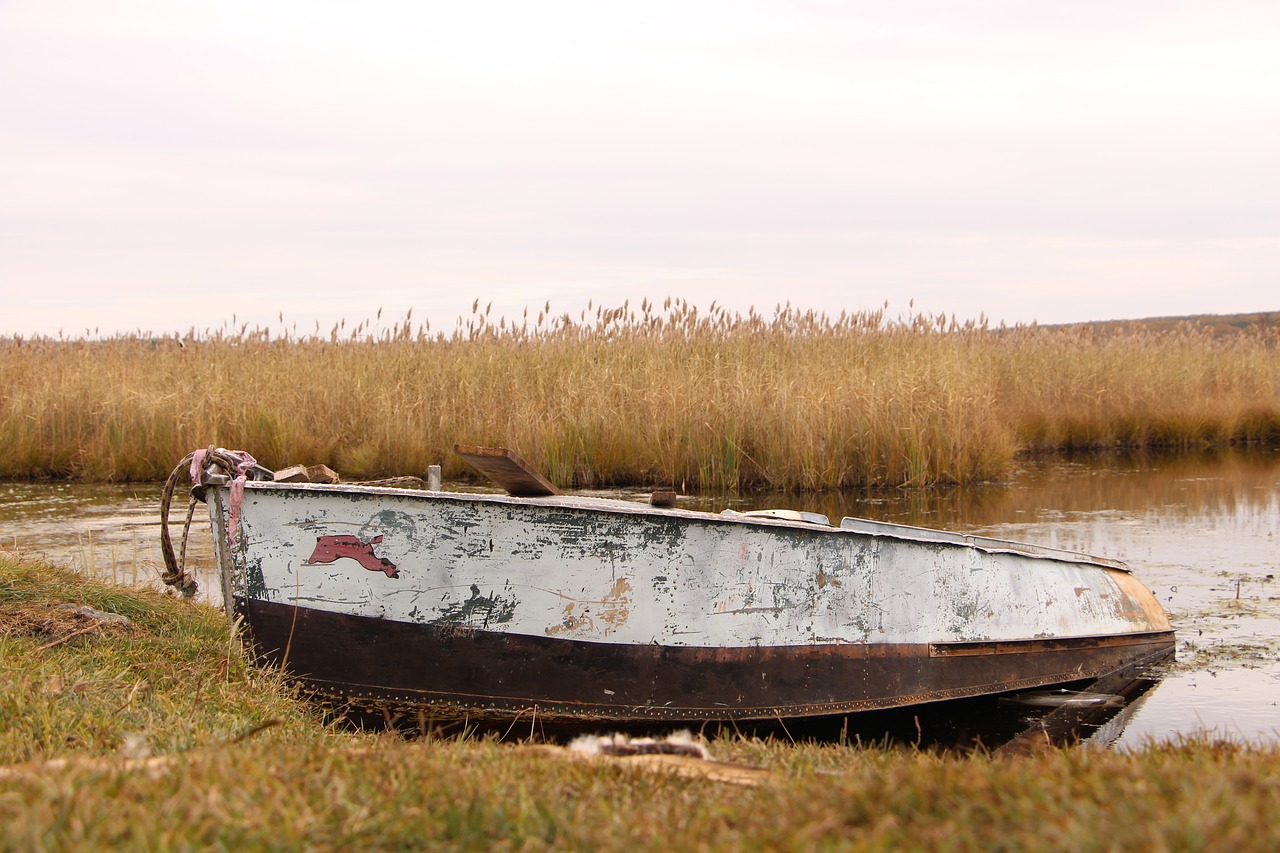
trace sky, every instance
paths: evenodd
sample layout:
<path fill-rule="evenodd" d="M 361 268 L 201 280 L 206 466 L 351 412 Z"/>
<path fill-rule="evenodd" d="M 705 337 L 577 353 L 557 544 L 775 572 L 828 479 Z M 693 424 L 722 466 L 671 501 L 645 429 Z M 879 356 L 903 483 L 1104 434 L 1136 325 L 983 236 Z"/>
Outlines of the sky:
<path fill-rule="evenodd" d="M 730 0 L 393 2 L 113 0 L 0 0 L 0 336 L 202 331 L 233 323 L 325 331 L 337 320 L 413 317 L 446 332 L 476 299 L 507 318 L 550 301 L 555 312 L 671 297 L 768 314 L 780 303 L 830 313 L 874 309 L 1037 323 L 1280 310 L 1280 3 L 1242 0 L 1081 0 L 1069 4 L 995 0 Z"/>

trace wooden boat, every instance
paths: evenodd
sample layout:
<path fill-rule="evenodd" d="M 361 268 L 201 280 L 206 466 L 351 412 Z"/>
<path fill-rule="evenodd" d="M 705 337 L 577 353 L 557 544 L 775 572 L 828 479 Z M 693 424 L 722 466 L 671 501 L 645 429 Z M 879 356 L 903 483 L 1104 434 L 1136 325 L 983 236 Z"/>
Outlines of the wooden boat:
<path fill-rule="evenodd" d="M 359 706 L 417 707 L 437 719 L 510 719 L 529 714 L 546 721 L 636 722 L 782 719 L 853 712 L 1072 683 L 1157 661 L 1173 653 L 1172 625 L 1151 593 L 1118 561 L 1060 550 L 850 517 L 832 526 L 822 516 L 786 511 L 708 513 L 610 499 L 563 495 L 508 451 L 459 447 L 459 452 L 517 494 L 481 494 L 334 484 L 276 482 L 246 454 L 209 450 L 190 466 L 212 522 L 224 600 L 266 660 L 280 662 L 312 688 Z"/>

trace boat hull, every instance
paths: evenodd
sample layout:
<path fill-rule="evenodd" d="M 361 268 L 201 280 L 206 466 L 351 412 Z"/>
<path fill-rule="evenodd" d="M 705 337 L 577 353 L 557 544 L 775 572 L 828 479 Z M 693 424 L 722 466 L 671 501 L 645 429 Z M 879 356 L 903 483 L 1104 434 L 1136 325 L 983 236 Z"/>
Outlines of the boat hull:
<path fill-rule="evenodd" d="M 1148 591 L 1116 564 L 985 540 L 982 548 L 939 533 L 936 542 L 906 528 L 846 529 L 560 497 L 534 499 L 387 490 L 249 483 L 239 510 L 239 534 L 232 546 L 228 491 L 209 490 L 226 599 L 243 618 L 257 651 L 320 691 L 355 706 L 419 707 L 435 718 L 500 719 L 535 714 L 541 719 L 621 722 L 782 719 L 893 707 L 1079 681 L 1162 658 L 1173 649 L 1172 628 Z"/>
<path fill-rule="evenodd" d="M 1158 661 L 1171 653 L 1170 633 L 1025 642 L 976 652 L 937 644 L 890 644 L 715 648 L 591 643 L 461 629 L 447 629 L 261 602 L 241 603 L 258 651 L 271 661 L 287 661 L 287 668 L 313 689 L 361 708 L 426 708 L 435 719 L 509 718 L 528 714 L 547 721 L 690 721 L 779 719 L 865 711 L 1053 685 L 1100 677 L 1122 668 Z"/>

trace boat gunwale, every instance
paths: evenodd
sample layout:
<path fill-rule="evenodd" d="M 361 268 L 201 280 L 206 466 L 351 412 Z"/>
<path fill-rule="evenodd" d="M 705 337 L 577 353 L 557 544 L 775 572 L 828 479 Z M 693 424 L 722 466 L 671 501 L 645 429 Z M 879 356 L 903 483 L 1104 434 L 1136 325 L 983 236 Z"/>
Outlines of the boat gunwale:
<path fill-rule="evenodd" d="M 692 521 L 778 528 L 820 534 L 866 537 L 967 549 L 994 554 L 1009 554 L 1033 559 L 1093 566 L 1131 574 L 1132 570 L 1121 561 L 1085 553 L 1014 541 L 846 516 L 839 525 L 819 525 L 812 522 L 734 512 L 720 513 L 671 507 L 658 507 L 636 501 L 571 494 L 551 496 L 521 497 L 500 493 L 413 489 L 355 484 L 291 483 L 249 480 L 245 484 L 246 489 L 292 491 L 361 496 L 391 496 L 425 500 L 442 499 L 472 503 L 491 503 L 516 506 L 525 505 L 639 516 L 681 518 Z M 849 520 L 884 528 L 874 531 L 842 526 Z"/>

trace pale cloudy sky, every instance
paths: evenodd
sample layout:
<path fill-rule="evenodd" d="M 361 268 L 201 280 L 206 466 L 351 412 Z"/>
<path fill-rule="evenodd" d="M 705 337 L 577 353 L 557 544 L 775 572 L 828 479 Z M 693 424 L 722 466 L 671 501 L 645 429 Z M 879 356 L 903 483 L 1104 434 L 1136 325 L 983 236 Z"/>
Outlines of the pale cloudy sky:
<path fill-rule="evenodd" d="M 1069 3 L 1016 0 L 809 0 L 354 2 L 119 0 L 0 0 L 0 334 L 216 328 L 231 319 L 304 329 L 408 311 L 447 330 L 476 297 L 510 317 L 549 299 L 558 310 L 668 296 L 770 312 L 779 300 L 829 312 L 882 306 L 1005 320 L 1045 322 L 1280 309 L 1280 2 L 1237 0 L 1085 0 Z"/>

